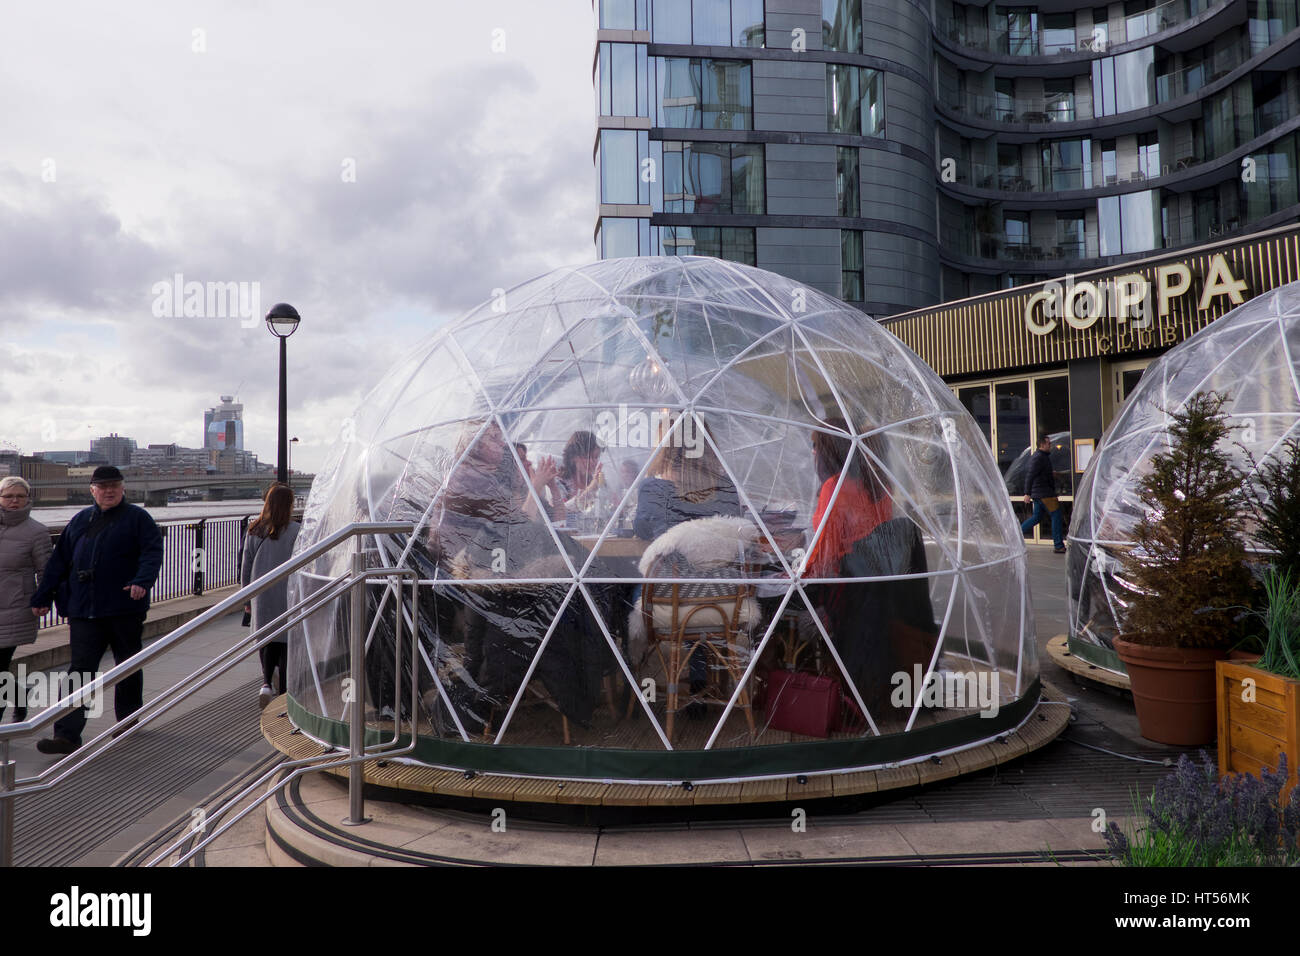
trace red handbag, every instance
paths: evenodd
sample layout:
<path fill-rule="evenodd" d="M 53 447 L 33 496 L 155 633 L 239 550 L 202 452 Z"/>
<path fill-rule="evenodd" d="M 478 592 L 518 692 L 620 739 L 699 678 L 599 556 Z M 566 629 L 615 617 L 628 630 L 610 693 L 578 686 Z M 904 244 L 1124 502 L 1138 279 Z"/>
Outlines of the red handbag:
<path fill-rule="evenodd" d="M 769 728 L 809 736 L 826 738 L 839 723 L 842 693 L 840 681 L 836 678 L 778 669 L 768 673 L 765 709 Z"/>

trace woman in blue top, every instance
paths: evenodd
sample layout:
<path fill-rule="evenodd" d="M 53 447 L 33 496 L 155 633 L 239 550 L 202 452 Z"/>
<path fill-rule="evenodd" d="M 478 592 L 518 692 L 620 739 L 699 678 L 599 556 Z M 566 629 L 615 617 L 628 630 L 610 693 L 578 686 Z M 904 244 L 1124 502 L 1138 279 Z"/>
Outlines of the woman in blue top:
<path fill-rule="evenodd" d="M 636 537 L 651 541 L 675 525 L 695 518 L 721 516 L 741 516 L 743 512 L 735 486 L 726 475 L 716 455 L 702 438 L 693 446 L 680 442 L 668 445 L 659 451 L 649 470 L 647 480 L 640 486 L 634 526 Z"/>

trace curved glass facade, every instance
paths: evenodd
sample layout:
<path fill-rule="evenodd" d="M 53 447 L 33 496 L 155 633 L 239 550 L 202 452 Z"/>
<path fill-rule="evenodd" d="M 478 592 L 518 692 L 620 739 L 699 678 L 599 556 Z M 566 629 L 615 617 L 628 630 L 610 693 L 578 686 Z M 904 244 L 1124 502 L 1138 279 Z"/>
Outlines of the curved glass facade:
<path fill-rule="evenodd" d="M 600 4 L 594 70 L 598 125 L 595 153 L 600 204 L 595 233 L 598 255 L 721 254 L 786 275 L 878 315 L 934 302 L 940 293 L 936 238 L 932 85 L 927 79 L 931 30 L 927 15 L 908 0 L 715 0 L 611 0 Z"/>
<path fill-rule="evenodd" d="M 1174 0 L 1160 4 L 1120 4 L 1063 13 L 1040 13 L 1036 8 L 939 4 L 935 49 L 938 73 L 937 126 L 940 156 L 953 161 L 940 179 L 940 255 L 945 259 L 943 299 L 955 299 L 1071 271 L 1097 267 L 1163 249 L 1175 249 L 1292 220 L 1296 213 L 1295 118 L 1300 115 L 1300 71 L 1293 67 L 1297 2 L 1214 3 Z"/>
<path fill-rule="evenodd" d="M 910 0 L 772 0 L 760 5 L 727 0 L 628 0 L 602 8 L 595 71 L 601 141 L 612 128 L 622 132 L 616 150 L 597 149 L 603 218 L 646 219 L 645 229 L 619 225 L 595 230 L 636 236 L 618 250 L 664 255 L 663 229 L 749 229 L 736 249 L 753 250 L 753 262 L 885 315 L 1280 224 L 1297 217 L 1295 149 L 1300 126 L 1300 70 L 1294 63 L 1300 0 L 1125 2 L 1069 11 L 939 0 L 933 11 Z M 722 167 L 740 156 L 749 164 L 743 198 Z M 862 264 L 847 260 L 861 245 Z"/>

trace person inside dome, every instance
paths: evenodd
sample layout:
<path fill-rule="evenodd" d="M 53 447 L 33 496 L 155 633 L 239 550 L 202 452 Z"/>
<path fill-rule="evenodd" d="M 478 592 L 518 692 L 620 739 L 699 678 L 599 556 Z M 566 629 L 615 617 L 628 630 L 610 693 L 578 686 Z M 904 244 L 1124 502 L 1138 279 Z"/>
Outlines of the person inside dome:
<path fill-rule="evenodd" d="M 596 435 L 592 431 L 580 430 L 574 432 L 566 442 L 562 455 L 562 463 L 549 485 L 552 499 L 551 516 L 556 522 L 571 525 L 576 514 L 590 510 L 594 506 L 600 488 L 604 485 L 603 466 L 601 462 L 602 447 Z"/>
<path fill-rule="evenodd" d="M 814 461 L 821 484 L 813 524 L 822 531 L 805 562 L 805 577 L 846 579 L 839 582 L 809 585 L 806 592 L 865 704 L 879 718 L 889 705 L 892 673 L 910 672 L 914 664 L 928 662 L 938 635 L 926 579 L 872 581 L 860 579 L 926 573 L 925 550 L 918 526 L 908 517 L 894 517 L 893 495 L 877 473 L 888 454 L 878 434 L 861 439 L 862 448 L 850 457 L 852 442 L 847 434 L 817 432 L 812 439 Z M 821 634 L 805 611 L 797 625 L 802 639 L 816 642 Z M 843 433 L 850 431 L 842 419 L 828 419 L 826 425 Z M 832 507 L 831 500 L 842 472 L 846 472 Z"/>
<path fill-rule="evenodd" d="M 833 509 L 831 503 L 839 477 L 849 459 L 852 442 L 846 435 L 817 431 L 812 436 L 813 455 L 818 478 L 821 482 L 813 520 L 814 529 L 826 524 L 806 560 L 806 574 L 811 577 L 838 577 L 840 564 L 856 543 L 892 517 L 892 500 L 888 490 L 875 474 L 875 467 L 861 450 L 853 457 Z M 863 446 L 881 462 L 884 456 L 878 436 L 871 435 L 863 439 Z M 826 421 L 826 426 L 846 434 L 849 426 L 841 419 L 833 418 Z"/>
<path fill-rule="evenodd" d="M 741 516 L 743 512 L 737 491 L 708 442 L 698 442 L 693 445 L 670 441 L 657 453 L 648 470 L 648 477 L 639 487 L 634 528 L 636 536 L 644 540 L 653 540 L 669 529 L 683 522 L 702 517 Z"/>

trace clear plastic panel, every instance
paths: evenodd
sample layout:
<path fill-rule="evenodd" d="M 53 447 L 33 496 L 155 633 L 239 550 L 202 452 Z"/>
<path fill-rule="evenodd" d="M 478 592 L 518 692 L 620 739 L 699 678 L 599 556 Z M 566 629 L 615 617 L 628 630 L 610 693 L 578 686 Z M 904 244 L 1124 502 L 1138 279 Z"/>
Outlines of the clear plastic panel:
<path fill-rule="evenodd" d="M 1215 390 L 1228 397 L 1224 408 L 1232 429 L 1231 440 L 1224 448 L 1247 473 L 1277 455 L 1285 438 L 1296 435 L 1300 425 L 1300 286 L 1292 284 L 1251 300 L 1170 350 L 1150 365 L 1107 432 L 1077 490 L 1068 557 L 1070 634 L 1073 640 L 1108 647 L 1122 631 L 1132 584 L 1126 580 L 1119 558 L 1130 546 L 1133 531 L 1148 509 L 1137 487 L 1151 469 L 1153 455 L 1169 450 L 1168 419 L 1199 391 Z"/>
<path fill-rule="evenodd" d="M 416 348 L 364 402 L 312 488 L 299 547 L 307 547 L 353 520 L 408 520 L 416 534 L 366 539 L 371 564 L 414 568 L 420 579 L 418 637 L 408 627 L 402 653 L 419 657 L 418 718 L 422 731 L 441 738 L 510 747 L 585 747 L 623 750 L 718 749 L 896 734 L 974 711 L 921 693 L 941 675 L 997 673 L 1003 702 L 1037 676 L 1022 544 L 999 473 L 978 427 L 939 378 L 887 332 L 851 308 L 782 277 L 715 259 L 669 258 L 604 261 L 550 274 L 507 291 Z M 309 619 L 291 657 L 291 691 L 304 708 L 343 721 L 349 608 L 344 599 Z M 410 710 L 393 671 L 396 594 L 377 582 L 367 588 L 367 715 L 380 724 Z M 296 594 L 314 592 L 348 570 L 348 549 L 337 549 L 294 578 Z"/>

